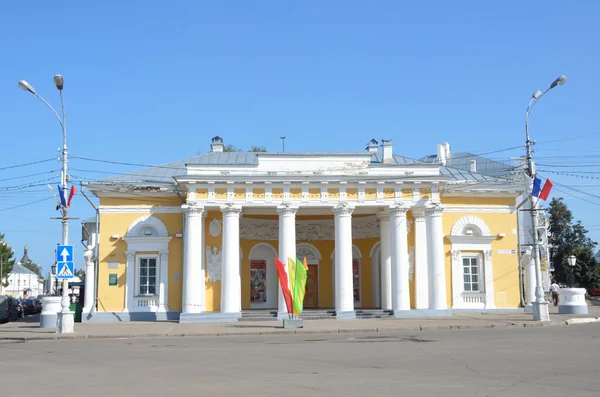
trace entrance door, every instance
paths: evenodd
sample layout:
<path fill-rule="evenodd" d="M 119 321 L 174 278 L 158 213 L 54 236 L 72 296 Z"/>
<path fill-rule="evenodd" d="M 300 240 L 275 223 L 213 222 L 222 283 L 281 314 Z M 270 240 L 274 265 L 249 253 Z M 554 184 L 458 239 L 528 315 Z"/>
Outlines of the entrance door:
<path fill-rule="evenodd" d="M 318 308 L 318 265 L 308 265 L 307 280 L 306 287 L 306 291 L 304 299 L 304 308 Z"/>

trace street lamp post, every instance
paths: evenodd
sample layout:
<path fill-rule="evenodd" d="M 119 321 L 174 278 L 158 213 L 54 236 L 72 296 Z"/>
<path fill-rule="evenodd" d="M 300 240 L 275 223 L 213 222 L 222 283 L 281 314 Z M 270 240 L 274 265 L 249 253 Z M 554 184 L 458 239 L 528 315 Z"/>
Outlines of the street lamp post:
<path fill-rule="evenodd" d="M 50 104 L 36 92 L 34 88 L 26 81 L 22 80 L 18 83 L 20 88 L 33 94 L 50 108 L 57 118 L 61 126 L 63 138 L 62 158 L 61 187 L 63 191 L 63 195 L 61 198 L 61 203 L 68 190 L 68 170 L 67 172 L 68 159 L 66 121 L 63 94 L 64 78 L 59 74 L 54 76 L 55 84 L 60 93 L 62 118 Z M 58 321 L 57 328 L 59 333 L 69 333 L 74 332 L 74 314 L 70 310 L 70 300 L 68 294 L 68 279 L 63 279 L 61 307 L 62 309 L 58 317 Z M 68 210 L 67 205 L 61 205 L 62 241 L 62 245 L 68 245 Z"/>
<path fill-rule="evenodd" d="M 530 200 L 532 225 L 533 243 L 532 241 L 536 278 L 536 287 L 535 292 L 536 300 L 533 304 L 533 317 L 534 321 L 550 321 L 549 314 L 548 303 L 545 299 L 542 283 L 542 278 L 540 264 L 540 258 L 538 244 L 538 224 L 537 205 L 534 201 L 532 190 L 529 189 L 530 193 L 529 196 Z M 567 80 L 566 76 L 561 75 L 543 92 L 539 90 L 534 92 L 526 110 L 525 130 L 526 136 L 527 171 L 532 180 L 535 180 L 536 175 L 534 162 L 532 158 L 532 152 L 531 148 L 532 142 L 529 135 L 528 128 L 530 115 L 533 108 L 540 98 L 550 90 L 556 87 L 564 84 Z"/>
<path fill-rule="evenodd" d="M 576 265 L 576 263 L 577 259 L 575 255 L 570 255 L 567 259 L 570 269 L 570 288 L 574 288 L 574 268 Z"/>

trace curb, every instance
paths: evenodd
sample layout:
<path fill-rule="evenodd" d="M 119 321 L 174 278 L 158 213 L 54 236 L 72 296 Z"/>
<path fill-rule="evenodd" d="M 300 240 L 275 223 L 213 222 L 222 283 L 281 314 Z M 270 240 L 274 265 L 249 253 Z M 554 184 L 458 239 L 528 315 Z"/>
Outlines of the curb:
<path fill-rule="evenodd" d="M 128 333 L 108 335 L 76 334 L 45 334 L 37 336 L 0 336 L 0 341 L 29 341 L 60 340 L 113 339 L 155 338 L 172 337 L 206 337 L 241 336 L 294 335 L 360 333 L 374 333 L 428 331 L 459 330 L 494 329 L 519 328 L 551 327 L 586 324 L 600 322 L 600 317 L 591 317 L 589 318 L 574 318 L 566 320 L 543 322 L 505 322 L 478 324 L 464 324 L 418 325 L 399 327 L 348 328 L 316 329 L 284 329 L 280 328 L 267 331 L 233 331 L 176 333 L 156 333 L 134 334 Z"/>

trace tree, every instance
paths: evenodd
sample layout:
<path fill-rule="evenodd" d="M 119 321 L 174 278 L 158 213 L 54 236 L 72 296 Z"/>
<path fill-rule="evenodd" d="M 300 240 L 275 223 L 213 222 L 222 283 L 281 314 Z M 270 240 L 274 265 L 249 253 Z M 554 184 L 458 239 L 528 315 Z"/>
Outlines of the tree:
<path fill-rule="evenodd" d="M 85 270 L 83 269 L 78 269 L 74 271 L 74 276 L 78 277 L 81 281 L 85 280 Z"/>
<path fill-rule="evenodd" d="M 35 273 L 41 281 L 43 279 L 41 266 L 38 265 L 32 262 L 27 262 L 29 263 L 21 263 L 22 266 L 31 271 Z"/>
<path fill-rule="evenodd" d="M 226 145 L 225 144 L 223 151 L 226 152 L 243 152 L 243 150 L 242 149 L 238 149 L 235 145 L 230 144 Z M 247 151 L 250 152 L 267 152 L 267 151 L 266 147 L 262 146 L 253 146 Z"/>
<path fill-rule="evenodd" d="M 3 287 L 8 287 L 8 277 L 12 271 L 15 261 L 13 258 L 14 252 L 10 246 L 4 241 L 5 235 L 0 233 L 0 260 L 2 263 L 2 271 L 0 275 L 0 282 L 3 282 Z"/>
<path fill-rule="evenodd" d="M 594 259 L 594 253 L 596 242 L 592 241 L 587 235 L 588 232 L 579 220 L 573 224 L 573 215 L 561 198 L 554 198 L 550 204 L 550 239 L 552 246 L 552 263 L 555 270 L 554 276 L 558 282 L 570 284 L 572 271 L 575 284 L 584 288 L 597 288 L 600 284 L 600 264 Z M 569 267 L 567 259 L 571 255 L 575 255 L 577 259 L 576 265 L 573 270 Z"/>

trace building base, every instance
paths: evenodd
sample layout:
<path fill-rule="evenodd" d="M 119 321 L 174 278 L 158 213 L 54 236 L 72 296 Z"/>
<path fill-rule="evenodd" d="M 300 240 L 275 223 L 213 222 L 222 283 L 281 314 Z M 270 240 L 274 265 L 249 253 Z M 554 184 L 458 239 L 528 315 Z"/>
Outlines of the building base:
<path fill-rule="evenodd" d="M 241 318 L 241 313 L 231 313 L 209 312 L 204 312 L 202 313 L 181 313 L 179 316 L 179 323 L 213 323 L 236 322 Z"/>
<path fill-rule="evenodd" d="M 419 309 L 415 310 L 396 310 L 392 311 L 392 316 L 396 318 L 411 318 L 434 317 L 448 317 L 452 316 L 453 309 L 438 310 L 432 309 Z"/>
<path fill-rule="evenodd" d="M 355 319 L 356 317 L 356 312 L 354 311 L 347 311 L 343 312 L 335 312 L 335 318 L 338 319 Z"/>
<path fill-rule="evenodd" d="M 524 311 L 527 313 L 533 313 L 533 305 L 531 304 L 524 306 Z"/>
<path fill-rule="evenodd" d="M 497 313 L 522 313 L 525 311 L 524 308 L 506 308 L 484 309 L 475 309 L 457 308 L 453 308 L 452 311 L 454 313 L 488 313 L 492 314 Z"/>
<path fill-rule="evenodd" d="M 82 313 L 82 323 L 99 323 L 122 322 L 133 322 L 137 321 L 142 322 L 171 321 L 179 321 L 179 312 L 169 312 L 164 312 L 160 313 L 154 312 L 104 312 Z"/>

